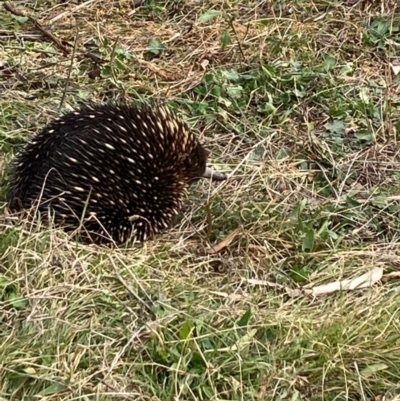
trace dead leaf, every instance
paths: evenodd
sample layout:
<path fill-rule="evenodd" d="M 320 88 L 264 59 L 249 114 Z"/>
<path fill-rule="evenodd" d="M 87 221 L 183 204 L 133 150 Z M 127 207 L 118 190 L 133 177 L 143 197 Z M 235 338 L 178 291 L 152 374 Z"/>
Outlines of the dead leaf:
<path fill-rule="evenodd" d="M 383 275 L 383 268 L 376 268 L 358 277 L 351 279 L 344 279 L 346 280 L 332 282 L 324 285 L 314 287 L 310 289 L 305 289 L 303 290 L 306 295 L 318 296 L 331 293 L 342 290 L 353 290 L 370 287 L 379 281 L 380 281 Z"/>
<path fill-rule="evenodd" d="M 235 238 L 239 233 L 241 229 L 239 228 L 238 228 L 232 232 L 225 238 L 222 241 L 215 245 L 210 247 L 205 248 L 205 252 L 209 254 L 215 254 L 219 252 L 223 249 L 229 246 Z"/>
<path fill-rule="evenodd" d="M 205 69 L 206 71 L 206 69 L 209 64 L 209 60 L 205 59 L 203 59 L 200 64 L 204 71 Z"/>
<path fill-rule="evenodd" d="M 383 277 L 389 279 L 393 279 L 400 278 L 400 272 L 392 272 L 387 274 Z"/>
<path fill-rule="evenodd" d="M 225 298 L 232 301 L 239 301 L 245 299 L 245 296 L 238 294 L 230 294 L 223 292 L 215 291 L 211 291 L 210 294 L 211 294 Z"/>
<path fill-rule="evenodd" d="M 394 75 L 398 75 L 400 72 L 400 65 L 395 65 L 391 64 L 392 72 L 393 70 Z"/>
<path fill-rule="evenodd" d="M 383 363 L 379 363 L 377 364 L 369 365 L 360 372 L 363 377 L 366 378 L 373 376 L 375 374 L 380 371 L 388 369 L 389 366 Z"/>
<path fill-rule="evenodd" d="M 300 288 L 292 289 L 288 287 L 285 288 L 287 295 L 293 298 L 298 297 L 299 297 L 304 295 L 303 290 Z"/>
<path fill-rule="evenodd" d="M 263 280 L 255 279 L 249 279 L 246 281 L 250 284 L 264 286 L 272 287 L 277 288 L 284 288 L 284 286 L 280 284 Z"/>

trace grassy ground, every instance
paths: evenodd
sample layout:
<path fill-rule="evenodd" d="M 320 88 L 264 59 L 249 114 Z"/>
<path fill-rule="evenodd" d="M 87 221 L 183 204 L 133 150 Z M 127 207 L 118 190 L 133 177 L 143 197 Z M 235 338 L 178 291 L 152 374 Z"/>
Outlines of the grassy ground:
<path fill-rule="evenodd" d="M 386 274 L 400 270 L 400 143 L 400 73 L 400 7 L 397 0 L 335 1 L 315 0 L 241 1 L 146 1 L 135 10 L 132 1 L 15 1 L 21 12 L 34 17 L 61 40 L 72 45 L 67 54 L 38 31 L 32 21 L 0 9 L 0 86 L 1 206 L 3 211 L 7 178 L 6 165 L 21 145 L 37 130 L 62 111 L 87 100 L 166 100 L 196 129 L 212 155 L 213 167 L 232 173 L 237 179 L 218 184 L 202 181 L 191 190 L 182 216 L 175 229 L 140 247 L 113 250 L 85 247 L 68 240 L 65 234 L 47 229 L 27 231 L 21 223 L 2 216 L 0 223 L 0 400 L 141 400 L 145 401 L 224 400 L 394 400 L 400 393 L 400 352 L 399 281 L 385 279 Z M 384 278 L 370 288 L 334 293 L 314 298 L 292 290 L 359 276 L 374 268 L 383 268 Z M 240 233 L 220 253 L 206 253 L 209 244 L 217 244 L 239 227 Z M 93 52 L 103 61 L 97 66 Z"/>

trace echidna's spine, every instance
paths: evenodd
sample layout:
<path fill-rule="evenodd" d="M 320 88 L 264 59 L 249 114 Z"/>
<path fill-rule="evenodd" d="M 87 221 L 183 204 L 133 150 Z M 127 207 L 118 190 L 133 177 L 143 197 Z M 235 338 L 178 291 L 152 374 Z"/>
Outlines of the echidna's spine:
<path fill-rule="evenodd" d="M 25 209 L 39 200 L 38 211 L 43 214 L 51 210 L 56 222 L 72 229 L 79 227 L 79 220 L 84 217 L 84 228 L 92 233 L 95 242 L 104 242 L 100 237 L 110 235 L 113 240 L 120 243 L 132 237 L 142 241 L 167 227 L 172 218 L 179 210 L 185 194 L 190 184 L 204 175 L 207 154 L 194 135 L 182 121 L 164 107 L 149 107 L 139 108 L 123 105 L 101 105 L 89 104 L 66 114 L 51 123 L 36 135 L 17 156 L 14 162 L 9 198 L 20 198 Z"/>

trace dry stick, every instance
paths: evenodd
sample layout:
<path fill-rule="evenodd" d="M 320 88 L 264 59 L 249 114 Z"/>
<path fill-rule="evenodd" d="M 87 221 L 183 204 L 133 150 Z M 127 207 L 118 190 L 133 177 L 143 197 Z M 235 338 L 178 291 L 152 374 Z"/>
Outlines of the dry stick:
<path fill-rule="evenodd" d="M 114 268 L 115 275 L 107 275 L 104 277 L 111 278 L 112 278 L 120 282 L 125 288 L 138 302 L 142 304 L 145 309 L 154 317 L 154 313 L 150 305 L 147 303 L 136 294 L 132 289 L 126 282 L 119 273 L 117 268 L 112 258 L 108 257 L 111 263 Z M 148 302 L 152 305 L 153 305 L 153 301 L 151 299 L 143 289 L 139 282 L 137 282 L 138 285 L 143 292 L 146 296 Z"/>
<path fill-rule="evenodd" d="M 47 30 L 34 18 L 30 16 L 27 17 L 42 34 L 54 43 L 62 50 L 64 54 L 69 54 L 69 50 L 67 48 L 57 37 Z M 6 10 L 14 15 L 24 17 L 26 17 L 23 12 L 22 12 L 16 8 L 14 6 L 11 2 L 6 2 L 2 5 Z"/>
<path fill-rule="evenodd" d="M 65 86 L 63 92 L 60 102 L 59 109 L 58 111 L 60 112 L 64 101 L 66 96 L 66 94 L 70 81 L 73 65 L 75 55 L 77 47 L 78 40 L 79 34 L 78 28 L 76 28 L 76 34 L 73 49 L 71 57 L 70 67 L 69 68 L 68 75 Z"/>
<path fill-rule="evenodd" d="M 31 41 L 37 41 L 41 39 L 42 37 L 42 35 L 36 34 L 28 34 L 18 33 L 14 32 L 10 33 L 6 31 L 0 31 L 0 39 L 18 39 L 20 38 L 25 39 Z"/>
<path fill-rule="evenodd" d="M 61 13 L 56 16 L 49 21 L 49 23 L 54 23 L 54 22 L 67 16 L 72 14 L 81 9 L 87 7 L 92 3 L 97 1 L 99 0 L 87 0 L 87 1 L 78 5 L 72 9 Z M 145 0 L 135 0 L 133 1 L 133 5 L 134 7 L 138 7 L 143 4 Z"/>
<path fill-rule="evenodd" d="M 110 65 L 113 78 L 116 85 L 117 86 L 118 86 L 117 79 L 113 65 L 114 60 L 116 52 L 116 49 L 119 38 L 119 36 L 117 36 L 117 37 L 113 45 L 113 46 L 110 58 Z"/>
<path fill-rule="evenodd" d="M 105 380 L 100 379 L 99 381 L 110 390 L 114 392 L 116 396 L 117 394 L 119 398 L 120 397 L 121 397 L 129 401 L 135 401 L 138 399 L 129 396 L 128 394 L 122 393 L 115 388 L 104 381 Z"/>
<path fill-rule="evenodd" d="M 43 35 L 49 39 L 53 42 L 63 51 L 65 55 L 69 55 L 69 51 L 66 46 L 62 43 L 60 39 L 59 39 L 50 32 L 43 27 L 35 18 L 31 17 L 27 17 Z M 11 13 L 15 15 L 25 17 L 25 16 L 21 11 L 17 9 L 9 2 L 4 3 L 4 8 Z M 86 52 L 83 54 L 92 60 L 97 63 L 103 63 L 106 61 L 94 53 L 90 52 Z M 36 40 L 37 38 L 31 35 L 23 34 L 25 35 L 17 35 L 23 37 L 29 40 Z M 66 42 L 65 43 L 70 47 L 74 46 Z M 53 18 L 50 22 L 55 20 Z"/>
<path fill-rule="evenodd" d="M 127 290 L 131 296 L 135 298 L 147 311 L 154 319 L 156 317 L 155 316 L 154 312 L 149 304 L 147 304 L 144 300 L 140 298 L 138 294 L 137 295 L 116 270 L 115 275 L 106 275 L 103 277 L 110 278 L 111 278 L 118 281 Z M 149 299 L 149 303 L 153 304 L 153 300 Z"/>
<path fill-rule="evenodd" d="M 242 57 L 244 63 L 246 62 L 246 58 L 241 44 L 240 40 L 234 25 L 234 18 L 230 18 L 228 22 L 228 24 L 231 28 L 236 38 L 239 49 L 239 51 Z M 247 33 L 246 34 L 247 36 Z"/>

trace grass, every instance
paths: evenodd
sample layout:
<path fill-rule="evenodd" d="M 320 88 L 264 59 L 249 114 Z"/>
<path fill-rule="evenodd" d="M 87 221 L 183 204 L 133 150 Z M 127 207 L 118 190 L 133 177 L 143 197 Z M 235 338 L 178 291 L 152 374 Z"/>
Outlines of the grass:
<path fill-rule="evenodd" d="M 316 298 L 290 295 L 290 290 L 356 277 L 380 266 L 385 274 L 399 271 L 400 171 L 400 74 L 394 74 L 400 63 L 400 7 L 397 0 L 341 1 L 306 0 L 193 2 L 147 0 L 135 10 L 131 1 L 35 1 L 14 2 L 27 15 L 34 16 L 54 35 L 73 46 L 78 32 L 75 57 L 64 55 L 57 45 L 43 37 L 27 19 L 0 10 L 0 147 L 0 206 L 4 212 L 8 162 L 31 135 L 62 111 L 89 100 L 167 101 L 195 129 L 210 151 L 213 167 L 232 173 L 237 178 L 220 184 L 203 181 L 192 188 L 176 228 L 140 246 L 113 250 L 83 246 L 69 240 L 64 233 L 44 227 L 32 230 L 4 215 L 0 222 L 0 400 L 133 400 L 154 401 L 215 400 L 392 400 L 400 398 L 400 309 L 398 282 L 384 279 L 372 287 L 329 294 Z M 204 249 L 222 240 L 239 227 L 241 233 L 221 253 L 209 254 Z M 98 65 L 83 50 L 97 54 L 104 62 Z"/>

